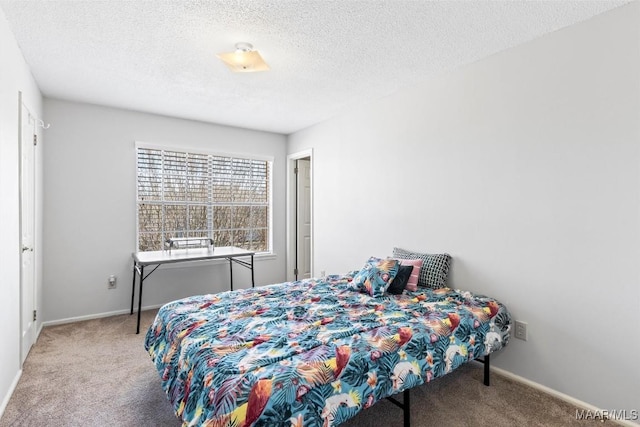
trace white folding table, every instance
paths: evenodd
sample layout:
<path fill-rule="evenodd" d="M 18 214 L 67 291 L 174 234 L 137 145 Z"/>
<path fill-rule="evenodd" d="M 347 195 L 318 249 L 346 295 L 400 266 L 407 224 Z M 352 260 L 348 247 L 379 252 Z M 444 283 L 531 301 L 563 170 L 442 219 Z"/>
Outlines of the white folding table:
<path fill-rule="evenodd" d="M 201 261 L 215 259 L 226 259 L 229 261 L 230 273 L 230 290 L 233 290 L 233 262 L 239 264 L 251 270 L 251 281 L 252 287 L 255 287 L 254 274 L 254 256 L 255 252 L 231 246 L 224 247 L 216 247 L 212 249 L 204 248 L 200 248 L 166 251 L 150 251 L 136 252 L 132 253 L 133 262 L 133 275 L 131 305 L 131 310 L 130 314 L 133 314 L 135 292 L 136 276 L 139 276 L 139 292 L 136 334 L 139 334 L 143 283 L 145 279 L 157 269 L 160 265 L 164 264 L 193 261 Z M 145 274 L 144 270 L 146 266 L 155 266 L 152 270 Z M 239 258 L 250 257 L 250 262 Z"/>

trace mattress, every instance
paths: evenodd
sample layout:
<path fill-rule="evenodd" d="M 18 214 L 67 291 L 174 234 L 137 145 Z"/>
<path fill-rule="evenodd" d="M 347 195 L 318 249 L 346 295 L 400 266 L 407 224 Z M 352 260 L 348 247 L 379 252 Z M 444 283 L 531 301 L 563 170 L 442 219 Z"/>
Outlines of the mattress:
<path fill-rule="evenodd" d="M 448 288 L 436 289 L 419 288 L 416 292 L 374 298 L 351 289 L 349 284 L 355 272 L 319 280 L 312 279 L 182 299 L 162 306 L 146 335 L 145 345 L 160 375 L 162 385 L 178 417 L 185 426 L 333 426 L 344 422 L 380 400 L 448 374 L 464 363 L 502 349 L 508 342 L 512 319 L 505 306 L 493 298 Z"/>

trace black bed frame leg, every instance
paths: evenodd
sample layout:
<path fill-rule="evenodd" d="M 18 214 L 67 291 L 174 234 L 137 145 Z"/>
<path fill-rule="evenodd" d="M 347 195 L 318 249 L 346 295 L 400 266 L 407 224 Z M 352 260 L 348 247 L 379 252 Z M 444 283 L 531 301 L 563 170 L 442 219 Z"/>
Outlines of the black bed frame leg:
<path fill-rule="evenodd" d="M 404 391 L 403 400 L 403 409 L 404 427 L 410 427 L 410 390 L 408 389 Z"/>
<path fill-rule="evenodd" d="M 403 417 L 404 427 L 410 427 L 410 390 L 406 389 L 403 393 L 403 398 L 402 402 L 398 401 L 394 397 L 390 396 L 385 398 L 395 405 L 399 407 L 403 410 Z"/>
<path fill-rule="evenodd" d="M 490 386 L 490 356 L 488 353 L 484 358 L 484 385 L 486 386 Z"/>

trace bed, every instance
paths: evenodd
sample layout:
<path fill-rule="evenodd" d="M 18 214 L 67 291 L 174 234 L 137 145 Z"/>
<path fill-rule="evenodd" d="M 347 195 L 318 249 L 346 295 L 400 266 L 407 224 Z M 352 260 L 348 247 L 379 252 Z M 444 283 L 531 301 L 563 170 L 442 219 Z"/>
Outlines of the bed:
<path fill-rule="evenodd" d="M 181 299 L 162 306 L 146 335 L 145 345 L 161 378 L 162 385 L 177 416 L 185 426 L 336 426 L 387 397 L 405 409 L 405 426 L 409 423 L 409 389 L 450 373 L 461 365 L 474 359 L 485 360 L 485 382 L 488 386 L 488 356 L 508 343 L 511 319 L 506 307 L 493 298 L 448 288 L 420 288 L 397 295 L 370 296 L 354 287 L 354 279 L 361 273 L 355 271 L 346 274 Z M 404 403 L 392 398 L 399 393 L 404 393 Z"/>

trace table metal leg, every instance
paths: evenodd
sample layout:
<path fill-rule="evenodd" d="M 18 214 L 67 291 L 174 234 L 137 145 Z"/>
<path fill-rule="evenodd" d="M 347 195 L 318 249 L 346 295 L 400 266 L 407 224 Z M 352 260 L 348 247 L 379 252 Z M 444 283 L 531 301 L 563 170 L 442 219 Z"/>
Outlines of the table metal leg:
<path fill-rule="evenodd" d="M 139 334 L 140 327 L 141 313 L 142 294 L 144 277 L 144 267 L 142 264 L 140 267 L 139 292 L 138 307 L 137 319 L 137 323 L 136 334 Z"/>
<path fill-rule="evenodd" d="M 256 287 L 255 286 L 254 273 L 254 255 L 251 255 L 251 272 L 252 288 Z"/>
<path fill-rule="evenodd" d="M 131 302 L 130 315 L 134 314 L 133 313 L 134 303 L 135 290 L 136 272 L 136 263 L 134 260 L 133 268 L 133 272 L 132 291 Z"/>
<path fill-rule="evenodd" d="M 230 290 L 233 291 L 233 270 L 232 266 L 233 262 L 232 263 L 232 258 L 229 258 L 230 272 Z"/>

